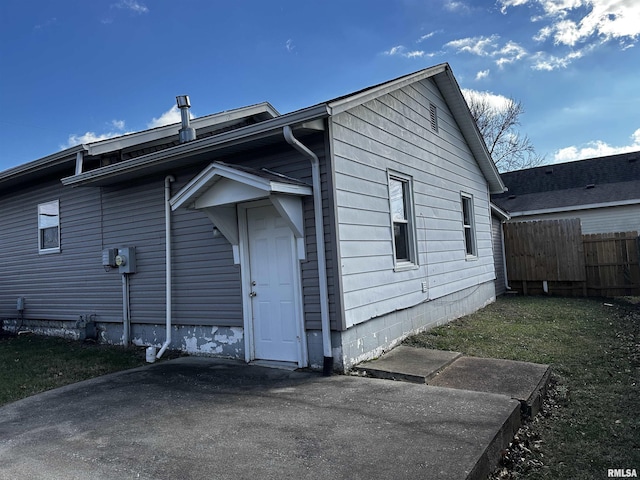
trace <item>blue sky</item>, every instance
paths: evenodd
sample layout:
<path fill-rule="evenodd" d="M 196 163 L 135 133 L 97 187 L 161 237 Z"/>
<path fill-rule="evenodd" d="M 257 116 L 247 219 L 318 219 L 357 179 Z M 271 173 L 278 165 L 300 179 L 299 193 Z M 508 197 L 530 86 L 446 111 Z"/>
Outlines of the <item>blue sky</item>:
<path fill-rule="evenodd" d="M 0 171 L 56 152 L 75 144 L 141 130 L 180 119 L 174 106 L 176 95 L 190 94 L 193 114 L 200 116 L 269 100 L 282 114 L 443 62 L 449 62 L 462 89 L 491 94 L 497 105 L 509 96 L 524 103 L 520 131 L 529 136 L 538 153 L 552 163 L 640 149 L 640 2 L 636 0 L 323 0 L 234 0 L 1 0 L 0 13 Z"/>

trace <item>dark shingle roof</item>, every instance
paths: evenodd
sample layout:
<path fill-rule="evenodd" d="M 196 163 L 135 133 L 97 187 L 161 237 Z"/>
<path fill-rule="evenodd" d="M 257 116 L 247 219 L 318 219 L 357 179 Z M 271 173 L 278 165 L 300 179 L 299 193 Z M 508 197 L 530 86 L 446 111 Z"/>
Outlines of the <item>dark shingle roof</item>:
<path fill-rule="evenodd" d="M 510 212 L 518 212 L 633 200 L 640 200 L 640 151 L 559 164 L 548 165 L 534 168 L 502 173 L 502 179 L 508 189 L 505 193 L 492 196 L 492 201 L 502 208 Z"/>

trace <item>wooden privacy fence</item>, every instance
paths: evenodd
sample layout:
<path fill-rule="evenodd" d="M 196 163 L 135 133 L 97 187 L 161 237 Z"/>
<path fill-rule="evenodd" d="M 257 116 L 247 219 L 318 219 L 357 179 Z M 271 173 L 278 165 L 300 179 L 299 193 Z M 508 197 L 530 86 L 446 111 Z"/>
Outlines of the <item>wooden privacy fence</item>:
<path fill-rule="evenodd" d="M 640 295 L 640 261 L 638 232 L 623 232 L 619 233 L 582 235 L 579 219 L 566 219 L 508 223 L 504 225 L 506 262 L 508 280 L 512 289 L 528 294 L 551 293 L 565 295 L 600 296 Z"/>

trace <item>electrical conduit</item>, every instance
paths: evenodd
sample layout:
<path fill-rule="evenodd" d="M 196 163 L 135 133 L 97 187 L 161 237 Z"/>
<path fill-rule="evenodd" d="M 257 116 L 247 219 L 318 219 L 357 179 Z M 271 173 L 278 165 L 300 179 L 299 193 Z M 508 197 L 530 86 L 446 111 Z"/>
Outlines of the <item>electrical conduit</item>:
<path fill-rule="evenodd" d="M 171 265 L 172 261 L 171 252 L 171 209 L 169 201 L 171 197 L 171 183 L 175 181 L 175 177 L 169 174 L 164 181 L 165 224 L 165 251 L 166 273 L 166 340 L 157 354 L 155 358 L 160 359 L 163 354 L 169 346 L 171 342 L 172 314 L 172 274 Z"/>
<path fill-rule="evenodd" d="M 323 365 L 323 375 L 330 376 L 333 368 L 333 360 L 329 314 L 329 309 L 325 252 L 322 198 L 319 159 L 313 152 L 294 137 L 291 127 L 287 125 L 283 127 L 283 134 L 286 142 L 310 160 L 312 169 L 312 181 L 317 257 L 319 282 L 321 321 L 321 327 L 322 331 L 324 360 Z"/>

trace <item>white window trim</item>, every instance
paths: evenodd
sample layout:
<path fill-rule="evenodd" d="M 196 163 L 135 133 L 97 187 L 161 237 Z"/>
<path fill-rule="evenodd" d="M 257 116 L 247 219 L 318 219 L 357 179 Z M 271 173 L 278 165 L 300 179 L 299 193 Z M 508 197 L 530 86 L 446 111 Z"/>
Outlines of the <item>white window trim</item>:
<path fill-rule="evenodd" d="M 390 230 L 392 246 L 392 255 L 394 263 L 394 272 L 415 269 L 419 267 L 419 261 L 417 241 L 413 187 L 413 177 L 395 171 L 387 170 L 387 182 L 389 197 Z M 408 239 L 409 260 L 400 260 L 396 258 L 396 247 L 394 235 L 394 222 L 391 198 L 391 180 L 399 181 L 407 184 L 406 198 L 404 198 L 406 210 Z"/>
<path fill-rule="evenodd" d="M 472 194 L 461 192 L 461 210 L 463 233 L 463 241 L 465 254 L 467 260 L 476 260 L 478 257 L 476 225 L 475 222 L 475 217 L 474 198 Z M 471 222 L 468 226 L 464 221 L 464 208 L 465 200 L 468 200 L 468 204 L 470 207 L 469 217 Z M 467 237 L 466 231 L 469 230 L 471 235 L 472 254 L 467 251 L 466 239 Z"/>
<path fill-rule="evenodd" d="M 60 243 L 61 245 L 60 236 L 60 209 L 59 200 L 55 200 L 53 201 L 43 202 L 38 205 L 37 213 L 38 217 L 37 221 L 38 223 L 37 239 L 38 245 L 38 250 L 39 254 L 44 254 L 61 253 Z M 47 205 L 56 204 L 57 214 L 58 219 L 57 226 L 58 241 L 57 242 L 58 246 L 51 248 L 42 248 L 41 239 L 41 233 L 44 228 L 51 228 L 49 227 L 41 227 L 40 222 L 40 207 Z"/>

